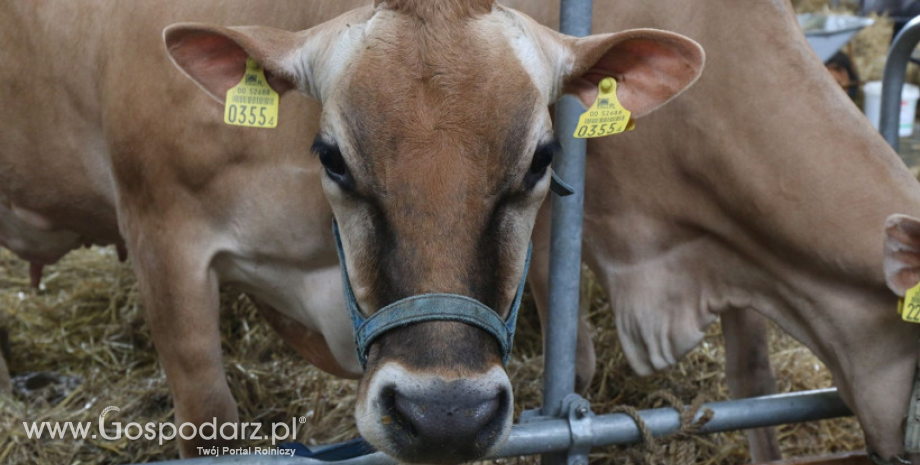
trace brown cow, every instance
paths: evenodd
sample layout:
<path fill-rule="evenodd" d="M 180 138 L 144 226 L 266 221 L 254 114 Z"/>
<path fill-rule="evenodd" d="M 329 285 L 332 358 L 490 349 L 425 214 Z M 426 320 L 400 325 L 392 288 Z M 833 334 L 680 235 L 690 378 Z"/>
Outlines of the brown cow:
<path fill-rule="evenodd" d="M 706 71 L 693 88 L 662 110 L 640 122 L 634 132 L 589 142 L 585 223 L 584 257 L 611 298 L 620 338 L 630 364 L 640 375 L 669 366 L 699 342 L 711 321 L 741 311 L 757 310 L 811 348 L 832 372 L 840 393 L 862 424 L 869 447 L 887 460 L 902 454 L 903 424 L 916 363 L 919 326 L 899 321 L 895 299 L 886 287 L 882 264 L 883 224 L 895 212 L 920 217 L 920 188 L 901 161 L 833 81 L 806 42 L 786 0 L 760 0 L 744 2 L 662 0 L 654 2 L 598 1 L 594 4 L 594 31 L 631 27 L 654 27 L 677 31 L 700 42 L 707 51 Z M 742 338 L 733 353 L 742 357 L 751 346 Z M 556 11 L 531 12 L 549 22 Z"/>
<path fill-rule="evenodd" d="M 535 215 L 547 189 L 554 146 L 547 105 L 566 91 L 590 103 L 603 76 L 618 77 L 620 99 L 637 119 L 669 100 L 696 79 L 702 67 L 702 49 L 681 36 L 649 29 L 577 39 L 566 37 L 490 0 L 384 1 L 334 17 L 328 3 L 272 2 L 269 6 L 240 2 L 124 2 L 89 0 L 63 5 L 10 1 L 0 16 L 0 46 L 7 58 L 1 75 L 15 118 L 2 124 L 0 241 L 33 263 L 50 263 L 80 243 L 124 242 L 132 255 L 155 344 L 174 396 L 177 422 L 235 422 L 239 418 L 223 372 L 218 331 L 217 284 L 232 283 L 251 294 L 283 337 L 321 369 L 349 377 L 362 374 L 342 298 L 329 296 L 340 284 L 331 225 L 335 216 L 356 305 L 368 315 L 392 302 L 423 293 L 438 292 L 465 295 L 503 317 L 518 287 Z M 452 321 L 427 321 L 385 332 L 370 345 L 356 409 L 358 428 L 373 445 L 401 460 L 416 462 L 452 462 L 482 457 L 504 441 L 511 422 L 511 394 L 498 341 L 477 327 Z M 220 99 L 243 77 L 247 55 L 259 62 L 276 91 L 296 90 L 314 101 L 284 97 L 278 131 L 224 126 Z M 198 23 L 170 26 L 164 34 L 169 57 L 206 92 L 202 92 L 171 66 L 158 38 L 163 27 L 180 19 L 225 24 L 270 24 L 286 29 L 312 28 L 296 33 L 264 27 L 229 28 Z M 201 439 L 181 442 L 183 455 L 196 454 Z M 311 140 L 319 163 L 307 153 Z"/>

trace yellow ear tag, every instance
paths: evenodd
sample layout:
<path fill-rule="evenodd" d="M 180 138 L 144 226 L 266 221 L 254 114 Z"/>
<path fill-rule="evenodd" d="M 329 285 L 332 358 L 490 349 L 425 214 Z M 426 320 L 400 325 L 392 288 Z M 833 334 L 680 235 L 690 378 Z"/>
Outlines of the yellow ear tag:
<path fill-rule="evenodd" d="M 261 66 L 251 58 L 247 58 L 245 73 L 240 83 L 228 90 L 226 95 L 224 119 L 225 124 L 240 126 L 266 128 L 273 128 L 277 126 L 279 103 L 279 95 L 268 84 Z"/>
<path fill-rule="evenodd" d="M 616 80 L 610 77 L 606 77 L 599 82 L 597 99 L 588 110 L 581 115 L 573 137 L 578 138 L 593 138 L 611 135 L 634 129 L 635 125 L 631 117 L 631 112 L 623 107 L 617 99 L 616 91 L 617 87 Z"/>
<path fill-rule="evenodd" d="M 904 298 L 899 301 L 899 313 L 904 321 L 915 323 L 920 323 L 920 283 L 919 283 L 905 292 Z"/>

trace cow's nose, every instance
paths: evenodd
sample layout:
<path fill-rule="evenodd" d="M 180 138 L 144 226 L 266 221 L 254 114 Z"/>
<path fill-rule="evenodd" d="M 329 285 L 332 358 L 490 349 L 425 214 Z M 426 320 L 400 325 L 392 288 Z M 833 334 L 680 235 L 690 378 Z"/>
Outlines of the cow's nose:
<path fill-rule="evenodd" d="M 359 431 L 372 445 L 403 462 L 416 463 L 458 463 L 479 459 L 496 450 L 506 439 L 510 430 L 513 402 L 510 382 L 501 366 L 479 374 L 467 373 L 461 378 L 448 378 L 406 370 L 398 364 L 390 363 L 372 375 L 363 400 L 359 399 L 357 414 Z"/>
<path fill-rule="evenodd" d="M 439 451 L 443 453 L 447 449 L 460 456 L 476 457 L 492 444 L 483 443 L 482 439 L 494 437 L 504 425 L 501 406 L 503 402 L 508 396 L 504 390 L 488 393 L 469 389 L 468 383 L 460 382 L 452 382 L 444 385 L 437 393 L 421 396 L 401 392 L 397 389 L 391 389 L 383 395 L 391 397 L 383 402 L 392 404 L 391 412 L 396 422 L 418 441 L 421 455 L 428 455 L 426 448 L 430 448 L 432 453 Z"/>

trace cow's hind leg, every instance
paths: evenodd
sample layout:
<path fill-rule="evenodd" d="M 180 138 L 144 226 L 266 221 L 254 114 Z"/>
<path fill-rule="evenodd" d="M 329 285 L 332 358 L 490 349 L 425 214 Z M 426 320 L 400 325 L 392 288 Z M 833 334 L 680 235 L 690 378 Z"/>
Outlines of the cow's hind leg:
<path fill-rule="evenodd" d="M 776 383 L 770 363 L 766 321 L 762 316 L 751 310 L 733 310 L 721 314 L 722 329 L 725 342 L 726 366 L 726 380 L 732 397 L 737 399 L 772 394 L 776 389 Z M 776 461 L 782 458 L 774 427 L 745 430 L 752 462 L 757 463 Z"/>
<path fill-rule="evenodd" d="M 225 423 L 238 423 L 237 406 L 228 386 L 222 360 L 221 337 L 219 326 L 219 300 L 217 276 L 208 268 L 209 257 L 200 252 L 206 248 L 183 238 L 137 234 L 129 244 L 132 256 L 136 257 L 135 266 L 153 340 L 174 398 L 175 423 L 178 427 L 187 422 L 200 426 L 204 423 L 215 421 L 218 428 Z M 192 439 L 179 441 L 181 455 L 185 457 L 199 455 L 199 447 L 207 447 L 228 445 L 237 442 L 232 438 L 225 440 L 206 425 Z M 187 428 L 183 434 L 190 434 L 191 429 Z"/>

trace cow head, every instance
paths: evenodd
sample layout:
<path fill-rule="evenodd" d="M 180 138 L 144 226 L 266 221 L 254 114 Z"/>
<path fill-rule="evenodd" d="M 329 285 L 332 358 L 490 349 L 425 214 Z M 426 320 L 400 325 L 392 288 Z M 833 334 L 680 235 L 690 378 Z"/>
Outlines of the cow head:
<path fill-rule="evenodd" d="M 278 91 L 296 90 L 323 103 L 321 127 L 312 149 L 326 170 L 322 182 L 339 227 L 344 258 L 358 308 L 367 316 L 395 301 L 423 293 L 452 293 L 476 299 L 505 318 L 523 274 L 528 244 L 536 213 L 550 185 L 549 166 L 557 151 L 548 106 L 563 93 L 576 94 L 588 105 L 596 98 L 598 81 L 609 75 L 618 79 L 620 101 L 639 118 L 681 92 L 700 75 L 703 57 L 700 47 L 682 36 L 654 30 L 636 30 L 577 39 L 547 29 L 527 17 L 486 0 L 456 1 L 391 0 L 351 12 L 308 30 L 294 33 L 259 27 L 229 28 L 198 24 L 175 25 L 164 31 L 167 47 L 175 64 L 218 101 L 242 78 L 247 56 L 264 66 L 268 81 Z M 374 446 L 399 459 L 412 462 L 458 462 L 482 457 L 504 442 L 512 420 L 512 394 L 496 338 L 476 326 L 450 321 L 427 321 L 387 331 L 370 345 L 356 409 L 359 430 Z"/>

